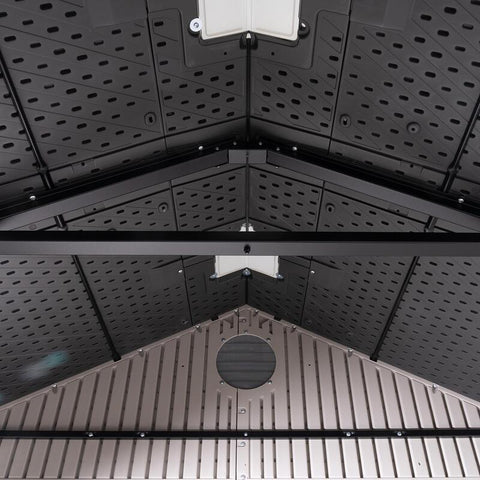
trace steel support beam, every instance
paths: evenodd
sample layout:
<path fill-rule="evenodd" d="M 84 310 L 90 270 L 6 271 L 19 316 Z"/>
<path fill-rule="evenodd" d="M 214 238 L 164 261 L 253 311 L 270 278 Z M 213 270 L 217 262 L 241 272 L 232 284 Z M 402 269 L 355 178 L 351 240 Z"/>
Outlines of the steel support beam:
<path fill-rule="evenodd" d="M 353 165 L 347 165 L 343 159 L 333 159 L 302 152 L 292 155 L 269 151 L 267 157 L 267 163 L 299 173 L 373 197 L 401 207 L 457 224 L 475 230 L 480 230 L 480 205 L 460 197 L 433 189 L 428 189 L 422 185 L 398 181 L 390 175 L 385 175 Z"/>
<path fill-rule="evenodd" d="M 319 256 L 371 256 L 375 257 L 390 256 L 394 257 L 435 256 L 458 257 L 480 257 L 480 233 L 423 233 L 329 232 L 166 232 L 74 231 L 9 231 L 0 233 L 0 255 L 190 255 L 246 255 Z"/>
<path fill-rule="evenodd" d="M 28 199 L 16 204 L 0 205 L 0 230 L 10 230 L 97 204 L 128 194 L 148 188 L 206 169 L 228 163 L 228 150 L 217 151 L 213 149 L 210 153 L 207 149 L 202 154 L 198 152 L 166 159 L 157 159 L 144 166 L 125 169 L 100 176 L 95 179 L 55 188 L 37 195 L 34 201 Z"/>
<path fill-rule="evenodd" d="M 480 437 L 480 428 L 416 428 L 414 429 L 336 429 L 314 430 L 316 429 L 303 430 L 299 429 L 289 430 L 280 429 L 276 430 L 176 430 L 142 431 L 70 431 L 52 430 L 48 431 L 28 430 L 0 430 L 0 438 L 31 439 L 88 439 L 145 439 L 242 439 L 317 438 L 339 438 L 344 439 L 367 438 L 426 438 L 457 437 Z"/>

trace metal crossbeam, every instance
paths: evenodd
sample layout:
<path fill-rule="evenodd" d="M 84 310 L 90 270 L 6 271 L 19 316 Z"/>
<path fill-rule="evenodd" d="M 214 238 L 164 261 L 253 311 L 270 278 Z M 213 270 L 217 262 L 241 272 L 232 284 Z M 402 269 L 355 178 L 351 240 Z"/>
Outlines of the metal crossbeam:
<path fill-rule="evenodd" d="M 344 439 L 367 438 L 425 438 L 456 437 L 480 437 L 480 428 L 411 428 L 409 429 L 347 429 L 303 430 L 299 429 L 289 430 L 282 429 L 274 430 L 177 430 L 143 431 L 62 431 L 57 430 L 49 431 L 27 430 L 0 430 L 0 438 L 33 439 L 122 439 L 192 439 L 263 439 L 294 438 L 340 438 Z"/>
<path fill-rule="evenodd" d="M 349 189 L 409 210 L 415 211 L 475 230 L 480 230 L 480 205 L 475 203 L 468 199 L 413 183 L 402 182 L 389 175 L 383 174 L 353 165 L 348 164 L 344 161 L 302 152 L 292 155 L 268 151 L 267 163 L 306 175 L 310 177 Z"/>
<path fill-rule="evenodd" d="M 480 233 L 434 233 L 338 232 L 171 232 L 69 231 L 9 231 L 0 233 L 0 255 L 178 255 L 246 255 L 319 256 L 369 256 L 373 257 L 388 256 L 394 257 L 433 256 L 462 257 L 480 257 Z"/>
<path fill-rule="evenodd" d="M 198 151 L 193 154 L 169 157 L 168 159 L 155 159 L 144 166 L 125 169 L 117 172 L 110 172 L 97 178 L 53 189 L 37 195 L 34 201 L 27 198 L 20 203 L 4 205 L 0 205 L 0 230 L 10 230 L 97 204 L 125 195 L 160 185 L 165 182 L 206 169 L 228 163 L 228 151 L 214 151 L 210 152 L 206 149 L 205 154 L 199 155 Z"/>

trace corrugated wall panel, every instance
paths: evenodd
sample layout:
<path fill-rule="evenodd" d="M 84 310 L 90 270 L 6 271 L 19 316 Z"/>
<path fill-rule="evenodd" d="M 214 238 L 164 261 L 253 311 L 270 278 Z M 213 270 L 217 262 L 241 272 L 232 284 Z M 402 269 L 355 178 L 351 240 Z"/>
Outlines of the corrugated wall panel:
<path fill-rule="evenodd" d="M 480 426 L 480 404 L 441 388 L 433 389 L 429 383 L 381 363 L 373 363 L 365 356 L 248 307 L 244 307 L 213 322 L 209 321 L 128 355 L 116 363 L 110 363 L 61 383 L 54 389 L 47 389 L 0 408 L 0 428 L 59 429 L 124 429 L 128 430 L 189 429 L 269 428 L 395 428 Z M 221 441 L 209 440 L 3 440 L 0 445 L 0 478 L 140 478 L 299 479 L 322 478 L 480 478 L 480 439 L 397 439 L 262 440 Z M 270 343 L 276 355 L 276 369 L 269 382 L 253 390 L 236 389 L 222 382 L 216 368 L 216 355 L 223 342 L 236 335 L 245 333 L 256 335 Z"/>

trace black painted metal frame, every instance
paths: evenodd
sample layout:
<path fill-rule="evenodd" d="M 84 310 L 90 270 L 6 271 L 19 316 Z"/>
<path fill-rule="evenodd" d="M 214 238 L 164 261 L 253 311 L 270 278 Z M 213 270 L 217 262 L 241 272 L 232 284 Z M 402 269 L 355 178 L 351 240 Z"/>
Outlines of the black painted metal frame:
<path fill-rule="evenodd" d="M 147 231 L 138 232 L 116 231 L 9 231 L 0 233 L 0 255 L 209 255 L 246 255 L 317 256 L 369 256 L 374 257 L 389 256 L 400 257 L 424 256 L 475 257 L 480 256 L 480 233 L 378 232 L 190 232 L 169 232 Z"/>
<path fill-rule="evenodd" d="M 480 428 L 409 428 L 405 429 L 326 429 L 322 430 L 316 429 L 305 430 L 301 429 L 288 430 L 284 429 L 264 430 L 171 430 L 149 431 L 69 431 L 53 430 L 47 431 L 25 430 L 0 430 L 0 438 L 31 439 L 67 439 L 71 440 L 100 439 L 205 439 L 276 439 L 284 438 L 288 439 L 299 438 L 306 439 L 310 438 L 323 439 L 329 438 L 344 439 L 367 438 L 431 438 L 454 437 L 480 437 Z"/>

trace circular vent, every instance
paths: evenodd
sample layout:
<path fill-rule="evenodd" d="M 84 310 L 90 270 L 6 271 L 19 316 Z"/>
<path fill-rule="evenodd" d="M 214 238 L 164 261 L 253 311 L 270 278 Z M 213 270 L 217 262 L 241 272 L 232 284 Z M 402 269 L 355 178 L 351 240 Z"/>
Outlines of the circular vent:
<path fill-rule="evenodd" d="M 232 338 L 225 343 L 218 352 L 216 364 L 219 374 L 224 381 L 235 388 L 248 389 L 256 388 L 264 384 L 271 378 L 276 366 L 276 362 L 275 355 L 270 345 L 264 340 L 256 336 L 244 334 Z"/>

